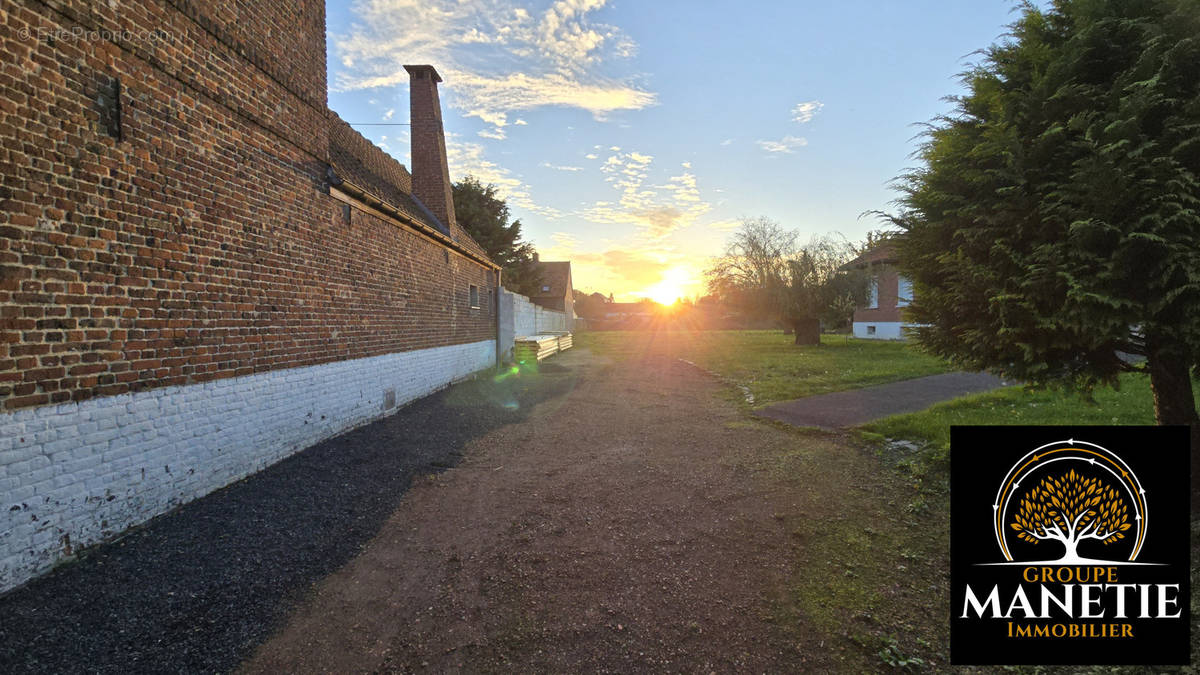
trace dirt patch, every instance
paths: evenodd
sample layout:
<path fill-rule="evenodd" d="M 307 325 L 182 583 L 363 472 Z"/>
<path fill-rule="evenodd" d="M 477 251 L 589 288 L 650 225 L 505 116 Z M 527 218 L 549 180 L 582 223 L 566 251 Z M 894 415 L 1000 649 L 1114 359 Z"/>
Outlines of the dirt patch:
<path fill-rule="evenodd" d="M 920 605 L 930 598 L 901 599 L 909 588 L 878 577 L 878 567 L 896 573 L 892 528 L 905 526 L 889 519 L 887 492 L 904 489 L 892 478 L 880 477 L 878 462 L 834 437 L 806 435 L 750 418 L 716 393 L 722 386 L 649 338 L 636 357 L 603 364 L 580 349 L 556 357 L 540 377 L 570 381 L 565 394 L 538 404 L 525 420 L 493 431 L 468 443 L 462 465 L 416 484 L 364 552 L 316 588 L 308 603 L 243 667 L 247 672 L 324 671 L 660 671 L 717 672 L 879 667 L 876 653 L 893 630 L 888 600 Z M 929 565 L 907 576 L 928 590 Z M 905 623 L 930 635 L 928 620 L 918 616 Z M 868 562 L 876 545 L 887 550 L 880 565 Z M 901 657 L 912 639 L 901 635 Z"/>

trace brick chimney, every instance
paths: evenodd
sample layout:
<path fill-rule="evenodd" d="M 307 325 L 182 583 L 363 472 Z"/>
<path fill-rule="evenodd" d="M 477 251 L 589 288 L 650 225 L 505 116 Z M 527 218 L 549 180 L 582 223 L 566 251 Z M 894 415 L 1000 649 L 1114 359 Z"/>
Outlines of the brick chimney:
<path fill-rule="evenodd" d="M 449 176 L 441 111 L 437 85 L 442 80 L 432 65 L 404 65 L 410 76 L 410 127 L 413 193 L 445 226 L 450 227 L 456 223 L 452 197 L 452 190 Z"/>

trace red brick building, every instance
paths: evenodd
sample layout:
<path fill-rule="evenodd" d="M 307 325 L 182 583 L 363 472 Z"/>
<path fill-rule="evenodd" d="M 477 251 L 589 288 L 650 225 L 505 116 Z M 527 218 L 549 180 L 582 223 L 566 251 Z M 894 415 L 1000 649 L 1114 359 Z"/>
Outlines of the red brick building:
<path fill-rule="evenodd" d="M 258 2 L 3 0 L 0 93 L 0 349 L 0 592 L 20 583 L 84 546 L 256 471 L 310 444 L 389 412 L 393 407 L 495 364 L 497 267 L 455 222 L 434 68 L 410 65 L 413 175 L 327 110 L 324 1 Z"/>
<path fill-rule="evenodd" d="M 855 337 L 867 339 L 906 339 L 905 329 L 913 325 L 904 321 L 903 308 L 913 300 L 912 283 L 895 270 L 896 255 L 894 246 L 885 243 L 865 252 L 846 266 L 852 268 L 867 269 L 869 276 L 869 294 L 867 306 L 856 310 L 853 317 L 853 333 Z"/>
<path fill-rule="evenodd" d="M 572 329 L 575 317 L 574 306 L 574 293 L 570 261 L 564 261 L 542 262 L 538 260 L 537 264 L 541 277 L 541 283 L 537 292 L 531 294 L 530 299 L 533 303 L 550 310 L 563 312 L 566 316 L 568 330 Z"/>

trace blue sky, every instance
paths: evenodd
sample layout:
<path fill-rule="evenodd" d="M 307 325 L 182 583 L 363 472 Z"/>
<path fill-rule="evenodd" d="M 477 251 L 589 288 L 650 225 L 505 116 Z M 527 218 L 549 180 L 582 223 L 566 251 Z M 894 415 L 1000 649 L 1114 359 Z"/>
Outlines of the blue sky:
<path fill-rule="evenodd" d="M 401 123 L 409 121 L 406 63 L 430 63 L 439 70 L 452 178 L 470 174 L 498 186 L 544 260 L 572 259 L 576 288 L 615 294 L 619 300 L 701 294 L 704 270 L 741 216 L 767 216 L 807 237 L 838 231 L 853 240 L 880 226 L 861 212 L 887 208 L 895 195 L 886 184 L 911 164 L 918 124 L 950 109 L 943 97 L 961 92 L 956 76 L 973 60 L 971 53 L 994 42 L 1016 17 L 1010 0 L 938 0 L 805 2 L 630 0 L 558 0 L 550 3 L 507 0 L 363 0 L 328 3 L 329 106 L 351 123 Z M 358 130 L 409 166 L 407 126 L 358 126 Z"/>

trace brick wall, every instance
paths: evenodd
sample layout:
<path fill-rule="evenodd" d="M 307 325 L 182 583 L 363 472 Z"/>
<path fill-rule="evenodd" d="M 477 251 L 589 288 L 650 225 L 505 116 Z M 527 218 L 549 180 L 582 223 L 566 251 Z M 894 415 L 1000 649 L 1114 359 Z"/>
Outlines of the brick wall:
<path fill-rule="evenodd" d="M 254 383 L 278 371 L 312 375 L 289 395 L 318 398 L 325 384 L 319 369 L 450 348 L 466 350 L 476 371 L 491 361 L 476 358 L 495 343 L 492 309 L 469 307 L 469 284 L 487 298 L 490 277 L 485 267 L 409 229 L 357 209 L 346 223 L 341 203 L 323 191 L 329 144 L 325 104 L 324 9 L 322 0 L 281 3 L 254 2 L 3 0 L 0 9 L 0 163 L 0 396 L 0 498 L 5 514 L 15 505 L 0 551 L 33 550 L 37 568 L 182 500 L 193 498 L 322 437 L 289 408 L 252 414 L 250 425 L 228 424 L 234 408 L 161 392 L 205 392 L 224 381 L 253 408 Z M 63 489 L 76 489 L 97 515 L 120 511 L 127 517 L 79 517 L 70 506 L 42 513 L 43 529 L 13 534 L 32 504 L 51 505 Z M 288 445 L 256 448 L 258 437 L 211 436 L 230 426 L 252 430 L 260 417 L 299 428 Z M 462 376 L 461 367 L 441 368 L 429 361 L 428 377 L 415 389 L 394 383 L 402 401 Z M 162 453 L 187 453 L 192 446 L 237 459 L 169 463 Z M 157 475 L 162 463 L 205 476 L 182 487 Z M 335 430 L 370 418 L 348 413 L 326 425 Z M 206 430 L 204 437 L 171 435 L 173 425 Z M 22 577 L 0 563 L 0 589 Z M 371 398 L 384 383 L 373 382 L 349 397 Z M 200 409 L 203 421 L 178 415 L 183 404 Z M 70 434 L 99 434 L 71 454 L 81 438 Z M 102 421 L 93 415 L 120 402 Z M 150 487 L 135 487 L 144 470 Z"/>
<path fill-rule="evenodd" d="M 20 34 L 73 29 L 76 20 L 37 3 L 9 7 L 0 45 L 6 56 L 0 80 L 4 109 L 2 170 L 6 177 L 0 200 L 0 401 L 7 410 L 397 351 L 489 339 L 493 330 L 487 314 L 467 309 L 467 284 L 488 288 L 484 268 L 424 238 L 356 211 L 351 223 L 342 222 L 340 204 L 321 191 L 327 142 L 323 113 L 248 62 L 167 3 L 147 0 L 120 14 L 133 31 L 154 29 L 169 32 L 173 57 L 157 41 L 147 54 L 105 40 L 21 39 Z M 122 142 L 104 133 L 96 100 L 97 83 L 114 76 L 121 80 Z M 324 49 L 307 52 L 320 82 L 324 86 Z M 284 3 L 256 3 L 271 21 Z"/>
<path fill-rule="evenodd" d="M 854 322 L 901 322 L 901 309 L 897 306 L 898 292 L 898 274 L 892 266 L 880 265 L 871 269 L 877 290 L 878 306 L 874 308 L 862 308 L 855 311 L 853 317 Z"/>

